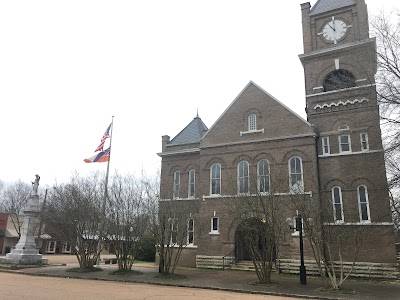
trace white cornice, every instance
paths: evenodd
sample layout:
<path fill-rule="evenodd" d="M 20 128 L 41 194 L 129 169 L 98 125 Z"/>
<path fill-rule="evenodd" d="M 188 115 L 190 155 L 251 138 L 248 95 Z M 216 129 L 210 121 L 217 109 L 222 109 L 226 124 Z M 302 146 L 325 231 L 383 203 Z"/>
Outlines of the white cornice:
<path fill-rule="evenodd" d="M 181 154 L 186 154 L 200 152 L 200 149 L 198 148 L 191 148 L 187 149 L 184 149 L 175 151 L 167 152 L 162 152 L 156 154 L 161 157 L 166 156 Z"/>
<path fill-rule="evenodd" d="M 324 225 L 333 226 L 360 226 L 358 225 L 367 226 L 392 226 L 395 224 L 392 222 L 346 222 L 342 223 L 324 223 Z"/>
<path fill-rule="evenodd" d="M 315 111 L 318 108 L 329 108 L 333 106 L 337 106 L 342 105 L 346 106 L 347 105 L 351 105 L 357 103 L 361 103 L 365 101 L 368 102 L 370 101 L 366 98 L 362 98 L 361 100 L 359 99 L 350 100 L 344 101 L 340 100 L 340 101 L 336 103 L 334 102 L 321 104 L 317 104 L 314 108 Z"/>
<path fill-rule="evenodd" d="M 324 92 L 313 94 L 306 95 L 306 98 L 318 96 L 323 95 L 327 95 L 340 92 L 347 91 L 357 90 L 357 89 L 369 87 L 377 85 L 374 83 L 372 84 L 370 84 L 359 86 L 348 88 L 337 90 L 332 91 Z"/>
<path fill-rule="evenodd" d="M 374 150 L 362 151 L 354 152 L 342 153 L 328 154 L 322 155 L 318 155 L 319 158 L 324 158 L 335 157 L 342 156 L 357 155 L 362 154 L 377 153 L 385 151 L 382 149 L 380 150 Z"/>
<path fill-rule="evenodd" d="M 310 192 L 289 193 L 276 193 L 270 194 L 266 193 L 256 194 L 248 194 L 220 195 L 203 195 L 203 202 L 207 199 L 212 199 L 231 198 L 245 198 L 264 197 L 283 196 L 292 196 L 307 195 L 311 197 L 312 197 L 312 191 L 308 191 Z"/>
<path fill-rule="evenodd" d="M 351 43 L 342 44 L 337 46 L 319 50 L 313 51 L 309 53 L 300 54 L 299 57 L 302 63 L 305 60 L 310 59 L 324 55 L 327 55 L 342 50 L 346 50 L 361 47 L 369 43 L 375 43 L 375 38 L 370 38 L 368 39 Z"/>
<path fill-rule="evenodd" d="M 316 137 L 315 133 L 307 133 L 309 134 L 305 134 L 290 136 L 286 136 L 273 138 L 257 139 L 258 140 L 243 141 L 227 143 L 216 144 L 205 146 L 201 146 L 200 149 L 204 149 L 211 148 L 228 146 L 249 144 L 252 143 L 269 142 L 282 140 L 295 139 L 307 137 Z"/>

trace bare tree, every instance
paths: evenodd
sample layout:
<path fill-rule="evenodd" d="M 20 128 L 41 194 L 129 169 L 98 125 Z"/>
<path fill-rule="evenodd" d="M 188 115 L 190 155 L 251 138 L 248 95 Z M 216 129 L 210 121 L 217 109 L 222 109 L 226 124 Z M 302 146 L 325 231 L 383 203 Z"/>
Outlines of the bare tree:
<path fill-rule="evenodd" d="M 399 201 L 400 177 L 400 84 L 400 14 L 395 12 L 388 14 L 382 12 L 372 20 L 372 30 L 377 40 L 377 54 L 378 70 L 376 80 L 378 99 L 380 104 L 385 150 L 385 157 L 389 181 L 388 181 L 391 192 L 391 202 L 397 229 L 399 229 L 400 225 L 399 221 L 400 217 Z"/>
<path fill-rule="evenodd" d="M 160 194 L 160 183 L 159 181 L 160 175 L 153 178 L 144 178 L 146 189 L 146 193 L 151 200 L 152 206 L 152 210 L 150 223 L 151 225 L 150 230 L 156 241 L 156 250 L 158 254 L 159 262 L 159 273 L 166 275 L 174 273 L 179 262 L 183 250 L 189 246 L 194 245 L 204 232 L 206 227 L 199 215 L 200 199 L 161 199 Z M 165 195 L 172 194 L 171 190 L 165 185 L 163 190 Z"/>
<path fill-rule="evenodd" d="M 22 211 L 26 205 L 28 199 L 31 192 L 31 185 L 24 183 L 20 180 L 11 185 L 3 189 L 0 194 L 1 199 L 0 203 L 2 211 L 3 210 L 8 214 L 18 235 L 21 236 L 21 229 L 23 220 L 21 217 Z"/>
<path fill-rule="evenodd" d="M 166 200 L 159 203 L 159 209 L 157 213 L 157 225 L 155 229 L 157 241 L 157 251 L 159 255 L 159 272 L 163 274 L 173 274 L 178 263 L 183 250 L 188 246 L 194 244 L 196 238 L 200 236 L 204 228 L 198 214 L 200 204 L 198 200 Z"/>
<path fill-rule="evenodd" d="M 46 225 L 46 231 L 52 236 L 60 240 L 68 243 L 79 261 L 80 268 L 91 268 L 96 262 L 98 254 L 97 248 L 100 226 L 103 216 L 101 209 L 101 203 L 104 193 L 104 178 L 97 173 L 95 173 L 88 177 L 80 177 L 77 173 L 72 177 L 70 183 L 55 185 L 53 191 L 48 199 L 44 213 L 44 222 Z"/>
<path fill-rule="evenodd" d="M 228 198 L 224 201 L 224 206 L 226 207 L 232 221 L 231 227 L 236 227 L 244 239 L 244 244 L 252 259 L 259 282 L 265 284 L 271 283 L 271 275 L 281 240 L 288 229 L 288 225 L 286 221 L 287 209 L 288 204 L 285 200 L 285 197 L 281 195 L 280 190 L 283 181 L 277 178 L 271 186 L 265 180 L 262 187 L 259 186 L 256 180 L 249 182 L 250 189 L 245 186 L 245 192 L 241 192 L 242 187 L 238 187 L 238 192 L 236 197 Z M 253 193 L 247 192 L 250 190 L 255 191 Z"/>
<path fill-rule="evenodd" d="M 152 199 L 147 196 L 145 183 L 142 180 L 130 175 L 123 176 L 117 174 L 113 176 L 110 191 L 110 198 L 108 202 L 107 217 L 107 237 L 109 242 L 113 244 L 118 261 L 118 269 L 131 270 L 138 248 L 145 233 L 149 226 L 150 214 L 152 213 L 151 206 Z"/>
<path fill-rule="evenodd" d="M 294 208 L 301 214 L 303 223 L 304 233 L 311 247 L 321 277 L 325 285 L 334 289 L 339 289 L 345 281 L 353 272 L 362 244 L 362 236 L 360 230 L 360 226 L 336 226 L 334 214 L 336 213 L 333 208 L 334 206 L 330 197 L 323 198 L 321 202 L 317 202 L 304 194 L 292 194 L 292 198 L 291 202 Z M 351 262 L 348 268 L 346 262 Z M 346 258 L 343 257 L 343 253 L 347 254 Z"/>

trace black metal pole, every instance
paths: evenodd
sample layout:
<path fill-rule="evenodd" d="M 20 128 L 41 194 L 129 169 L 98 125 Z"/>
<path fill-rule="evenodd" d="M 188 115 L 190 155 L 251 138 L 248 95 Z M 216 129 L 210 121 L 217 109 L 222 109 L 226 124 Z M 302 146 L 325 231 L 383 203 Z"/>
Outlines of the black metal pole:
<path fill-rule="evenodd" d="M 306 275 L 306 268 L 304 264 L 304 257 L 303 238 L 302 218 L 301 215 L 298 215 L 297 218 L 296 226 L 298 231 L 299 231 L 300 253 L 300 258 L 301 262 L 300 269 L 300 282 L 302 285 L 306 285 L 307 284 Z"/>

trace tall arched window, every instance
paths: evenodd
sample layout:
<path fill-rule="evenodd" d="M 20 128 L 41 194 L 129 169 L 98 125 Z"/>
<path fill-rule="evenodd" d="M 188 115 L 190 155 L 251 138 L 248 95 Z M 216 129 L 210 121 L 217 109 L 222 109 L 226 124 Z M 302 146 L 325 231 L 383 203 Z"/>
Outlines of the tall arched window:
<path fill-rule="evenodd" d="M 258 192 L 263 193 L 269 193 L 270 191 L 270 175 L 269 164 L 268 160 L 264 159 L 258 162 L 257 167 L 257 177 L 258 188 Z"/>
<path fill-rule="evenodd" d="M 363 185 L 361 185 L 357 187 L 358 198 L 359 208 L 360 221 L 363 222 L 370 222 L 370 218 L 369 201 L 368 196 L 367 187 Z"/>
<path fill-rule="evenodd" d="M 179 198 L 180 186 L 180 173 L 179 171 L 175 171 L 174 174 L 174 178 L 173 193 L 173 197 L 174 199 Z"/>
<path fill-rule="evenodd" d="M 325 78 L 323 84 L 324 90 L 325 92 L 342 89 L 354 87 L 356 86 L 355 76 L 349 71 L 344 69 L 338 69 L 329 73 Z"/>
<path fill-rule="evenodd" d="M 304 192 L 303 173 L 302 166 L 302 162 L 300 157 L 295 156 L 295 157 L 290 158 L 289 163 L 289 179 L 290 191 L 294 193 Z"/>
<path fill-rule="evenodd" d="M 241 161 L 240 163 L 239 161 L 237 173 L 238 175 L 238 193 L 248 193 L 249 191 L 249 165 L 247 161 Z"/>
<path fill-rule="evenodd" d="M 221 168 L 220 164 L 216 163 L 212 165 L 210 171 L 210 194 L 213 195 L 220 195 L 221 191 Z"/>
<path fill-rule="evenodd" d="M 255 113 L 251 113 L 248 117 L 248 131 L 253 131 L 257 129 L 256 119 L 256 115 Z"/>
<path fill-rule="evenodd" d="M 344 222 L 343 207 L 342 201 L 342 197 L 341 188 L 337 186 L 336 186 L 332 188 L 332 197 L 333 207 L 334 217 L 334 221 L 338 223 Z"/>
<path fill-rule="evenodd" d="M 188 188 L 188 198 L 194 198 L 195 196 L 195 171 L 196 170 L 192 169 L 189 171 Z"/>

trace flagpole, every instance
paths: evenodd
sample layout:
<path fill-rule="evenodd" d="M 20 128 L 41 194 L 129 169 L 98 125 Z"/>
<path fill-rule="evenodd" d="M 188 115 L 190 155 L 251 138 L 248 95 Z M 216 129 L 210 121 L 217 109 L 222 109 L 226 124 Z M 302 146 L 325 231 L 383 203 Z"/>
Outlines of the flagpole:
<path fill-rule="evenodd" d="M 111 128 L 110 137 L 109 154 L 109 158 L 107 164 L 104 192 L 102 206 L 102 216 L 101 225 L 98 242 L 98 248 L 97 263 L 97 267 L 99 267 L 101 250 L 102 246 L 102 240 L 104 239 L 103 234 L 104 236 L 104 225 L 106 217 L 106 204 L 108 196 L 108 187 L 109 169 L 111 157 L 111 153 L 113 126 L 114 116 L 112 116 Z"/>

